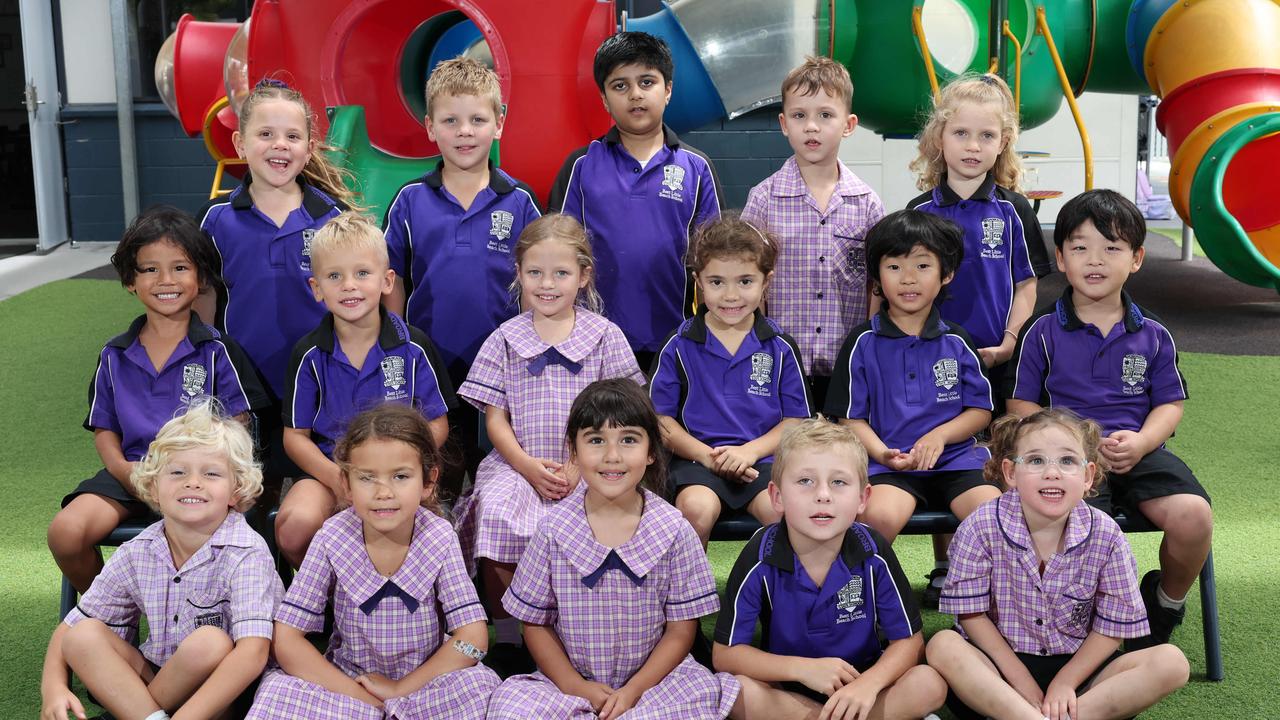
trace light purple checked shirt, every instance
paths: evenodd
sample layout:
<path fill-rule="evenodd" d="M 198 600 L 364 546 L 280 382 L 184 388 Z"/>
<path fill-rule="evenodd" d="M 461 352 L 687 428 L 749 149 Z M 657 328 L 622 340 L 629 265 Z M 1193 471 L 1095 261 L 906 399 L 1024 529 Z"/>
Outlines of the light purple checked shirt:
<path fill-rule="evenodd" d="M 136 635 L 140 617 L 146 616 L 149 634 L 139 649 L 150 662 L 163 666 L 185 637 L 201 626 L 213 626 L 224 630 L 234 642 L 246 637 L 272 638 L 272 617 L 284 591 L 266 542 L 251 529 L 241 513 L 232 511 L 210 538 L 179 569 L 174 567 L 162 520 L 151 525 L 118 549 L 64 622 L 71 627 L 85 619 L 98 619 L 129 642 Z"/>
<path fill-rule="evenodd" d="M 1091 631 L 1117 639 L 1140 637 L 1149 633 L 1145 608 L 1139 593 L 1135 561 L 1125 537 L 1112 518 L 1080 501 L 1068 517 L 1062 551 L 1051 556 L 1041 577 L 1039 569 L 1040 562 L 1023 515 L 1018 491 L 1012 490 L 983 505 L 960 524 L 949 549 L 950 568 L 941 595 L 939 611 L 955 615 L 987 613 L 1015 652 L 1042 655 L 1075 654 Z"/>
<path fill-rule="evenodd" d="M 838 349 L 849 332 L 868 318 L 866 255 L 864 238 L 868 230 L 885 215 L 884 206 L 875 191 L 838 160 L 839 180 L 824 212 L 819 210 L 803 179 L 793 155 L 778 171 L 751 189 L 741 218 L 762 225 L 778 239 L 780 245 L 774 278 L 768 293 L 767 313 L 799 344 L 806 375 L 831 376 Z"/>

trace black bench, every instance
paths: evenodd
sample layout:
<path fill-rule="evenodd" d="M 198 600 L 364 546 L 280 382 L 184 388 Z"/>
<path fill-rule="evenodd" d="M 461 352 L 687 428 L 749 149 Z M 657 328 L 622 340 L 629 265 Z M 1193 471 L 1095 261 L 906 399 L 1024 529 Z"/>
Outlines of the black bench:
<path fill-rule="evenodd" d="M 1225 676 L 1222 662 L 1220 634 L 1213 556 L 1211 551 L 1206 559 L 1199 576 L 1206 669 L 1206 678 L 1212 681 L 1222 681 Z M 953 533 L 960 522 L 951 513 L 931 512 L 913 514 L 901 534 L 906 535 L 927 535 Z M 711 540 L 746 540 L 762 526 L 750 515 L 742 513 L 719 520 L 711 532 Z M 1141 517 L 1135 518 L 1119 515 L 1114 518 L 1124 532 L 1158 532 L 1157 528 Z"/>

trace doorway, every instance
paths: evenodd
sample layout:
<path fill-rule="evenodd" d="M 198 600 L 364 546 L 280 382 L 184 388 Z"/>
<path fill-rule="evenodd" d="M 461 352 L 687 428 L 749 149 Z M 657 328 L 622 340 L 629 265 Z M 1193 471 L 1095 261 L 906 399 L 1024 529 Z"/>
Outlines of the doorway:
<path fill-rule="evenodd" d="M 0 257 L 29 252 L 35 249 L 38 235 L 32 150 L 31 129 L 25 102 L 24 90 L 27 78 L 23 54 L 23 43 L 18 0 L 0 0 L 0 188 L 5 188 L 0 194 Z"/>

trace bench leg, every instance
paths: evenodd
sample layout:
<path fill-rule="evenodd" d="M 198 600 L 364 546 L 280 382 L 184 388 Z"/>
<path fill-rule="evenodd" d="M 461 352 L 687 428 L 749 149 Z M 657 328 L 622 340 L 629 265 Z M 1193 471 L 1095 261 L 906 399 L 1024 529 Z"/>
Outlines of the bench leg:
<path fill-rule="evenodd" d="M 1199 576 L 1207 679 L 1214 681 L 1222 681 L 1224 677 L 1222 658 L 1216 587 L 1212 551 L 1207 556 Z"/>
<path fill-rule="evenodd" d="M 66 616 L 75 606 L 77 597 L 77 593 L 67 578 L 63 576 L 61 582 L 60 607 L 58 622 L 61 622 Z"/>

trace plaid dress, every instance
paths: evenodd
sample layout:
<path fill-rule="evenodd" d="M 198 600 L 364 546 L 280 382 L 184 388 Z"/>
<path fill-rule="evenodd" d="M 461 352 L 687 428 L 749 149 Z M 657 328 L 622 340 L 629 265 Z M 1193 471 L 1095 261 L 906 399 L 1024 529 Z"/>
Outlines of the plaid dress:
<path fill-rule="evenodd" d="M 584 678 L 619 689 L 642 667 L 664 633 L 666 622 L 696 619 L 717 611 L 719 603 L 712 571 L 695 533 L 676 509 L 649 491 L 644 491 L 644 513 L 633 537 L 613 550 L 595 540 L 584 509 L 586 490 L 581 485 L 550 512 L 528 546 L 503 601 L 504 607 L 522 622 L 552 626 L 572 664 Z M 624 715 L 631 720 L 692 720 L 726 718 L 741 688 L 730 673 L 712 673 L 688 655 L 665 679 L 642 694 L 635 707 Z M 497 689 L 490 704 L 489 720 L 597 717 L 584 698 L 564 694 L 541 672 L 511 677 Z"/>
<path fill-rule="evenodd" d="M 416 515 L 411 545 L 402 566 L 388 579 L 377 572 L 364 547 L 361 519 L 349 508 L 329 519 L 315 536 L 302 565 L 278 610 L 275 620 L 309 633 L 322 631 L 326 604 L 332 593 L 335 619 L 325 658 L 351 678 L 374 671 L 396 681 L 424 664 L 443 645 L 443 632 L 487 619 L 462 563 L 456 540 L 448 522 L 420 508 Z M 256 694 L 254 706 L 246 719 L 305 718 L 309 720 L 424 720 L 428 718 L 482 719 L 499 678 L 489 669 L 480 664 L 440 675 L 412 694 L 387 700 L 384 711 L 274 668 L 267 671 Z"/>
<path fill-rule="evenodd" d="M 508 411 L 517 443 L 533 457 L 563 462 L 569 458 L 564 436 L 571 403 L 588 384 L 601 379 L 630 378 L 643 385 L 645 379 L 620 328 L 601 316 L 577 307 L 575 327 L 569 337 L 553 348 L 541 340 L 533 325 L 532 312 L 526 312 L 502 324 L 483 344 L 458 394 L 482 411 L 489 405 Z M 503 563 L 516 563 L 545 513 L 557 503 L 543 498 L 495 449 L 480 463 L 472 491 L 460 499 L 456 507 L 457 529 L 466 561 L 482 557 Z"/>

